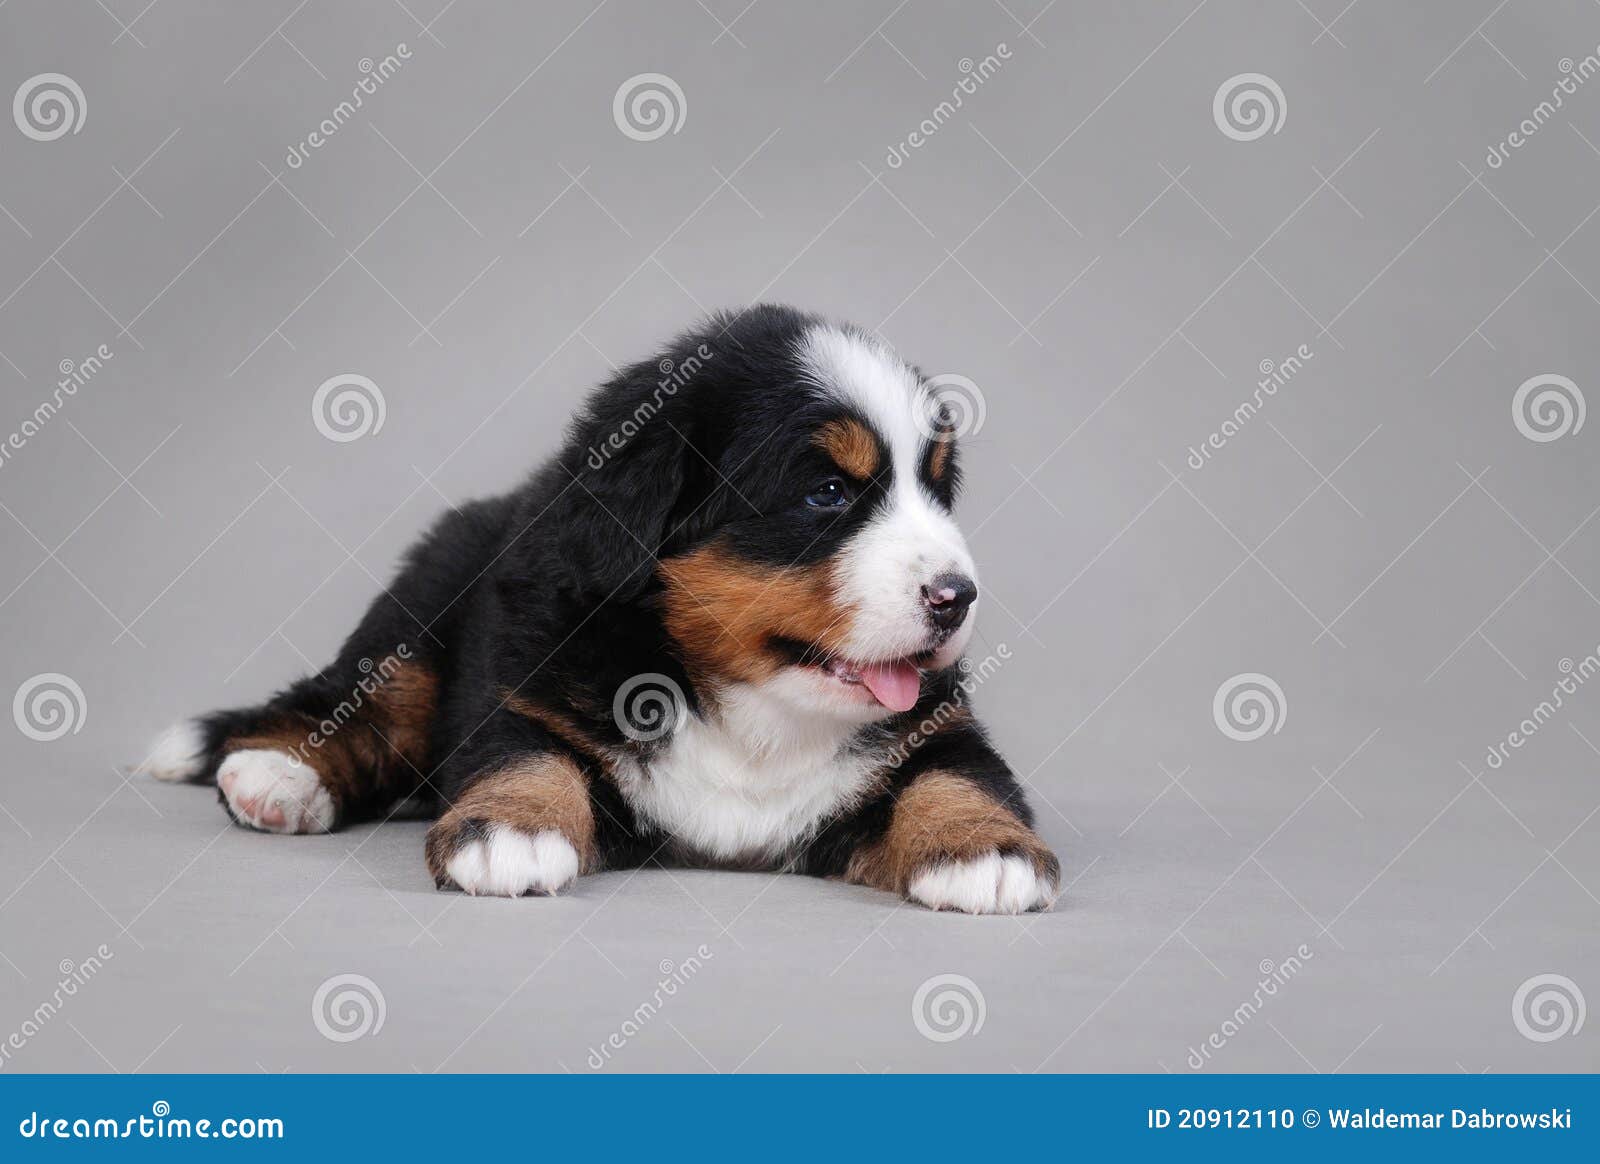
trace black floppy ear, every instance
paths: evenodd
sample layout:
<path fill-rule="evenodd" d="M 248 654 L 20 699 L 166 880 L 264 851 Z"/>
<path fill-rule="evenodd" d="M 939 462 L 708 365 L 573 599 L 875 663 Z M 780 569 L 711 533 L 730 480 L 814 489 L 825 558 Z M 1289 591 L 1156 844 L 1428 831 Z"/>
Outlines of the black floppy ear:
<path fill-rule="evenodd" d="M 672 532 L 671 522 L 685 484 L 687 447 L 678 427 L 662 414 L 634 420 L 634 413 L 613 424 L 598 409 L 579 425 L 557 467 L 563 477 L 556 486 L 565 490 L 559 509 L 560 571 L 576 594 L 593 601 L 628 601 L 638 597 L 653 581 L 657 556 Z"/>

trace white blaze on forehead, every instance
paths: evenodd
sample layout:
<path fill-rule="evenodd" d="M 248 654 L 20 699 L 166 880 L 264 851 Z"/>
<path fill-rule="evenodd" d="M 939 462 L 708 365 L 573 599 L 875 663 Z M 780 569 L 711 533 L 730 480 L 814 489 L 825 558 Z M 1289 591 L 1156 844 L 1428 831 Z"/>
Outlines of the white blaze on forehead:
<path fill-rule="evenodd" d="M 818 325 L 806 331 L 801 344 L 801 362 L 822 392 L 858 410 L 889 446 L 894 476 L 915 480 L 917 464 L 928 438 L 919 421 L 929 397 L 917 374 L 879 339 L 827 325 Z"/>
<path fill-rule="evenodd" d="M 972 558 L 954 521 L 921 482 L 918 469 L 929 439 L 923 420 L 929 397 L 916 373 L 879 339 L 828 325 L 817 325 L 804 333 L 798 354 L 808 375 L 823 393 L 857 410 L 889 447 L 891 477 L 888 502 L 853 538 L 839 558 L 840 597 L 856 611 L 847 643 L 853 658 L 876 660 L 918 653 L 927 648 L 929 633 L 920 589 L 938 574 L 950 570 L 976 578 Z M 971 615 L 941 653 L 958 654 L 970 635 L 973 619 Z"/>

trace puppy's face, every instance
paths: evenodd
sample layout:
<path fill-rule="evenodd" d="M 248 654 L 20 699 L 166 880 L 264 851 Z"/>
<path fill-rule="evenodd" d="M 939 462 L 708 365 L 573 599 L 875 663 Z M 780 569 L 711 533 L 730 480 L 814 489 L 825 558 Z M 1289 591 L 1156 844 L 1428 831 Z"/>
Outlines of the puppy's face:
<path fill-rule="evenodd" d="M 725 495 L 712 526 L 660 563 L 667 628 L 691 672 L 715 685 L 749 684 L 804 713 L 868 722 L 914 706 L 923 673 L 946 669 L 960 658 L 972 633 L 977 597 L 975 564 L 950 512 L 958 479 L 954 442 L 919 374 L 875 339 L 813 322 L 796 331 L 758 373 L 768 384 L 743 384 L 720 401 L 720 414 L 707 428 L 716 451 L 697 468 Z"/>

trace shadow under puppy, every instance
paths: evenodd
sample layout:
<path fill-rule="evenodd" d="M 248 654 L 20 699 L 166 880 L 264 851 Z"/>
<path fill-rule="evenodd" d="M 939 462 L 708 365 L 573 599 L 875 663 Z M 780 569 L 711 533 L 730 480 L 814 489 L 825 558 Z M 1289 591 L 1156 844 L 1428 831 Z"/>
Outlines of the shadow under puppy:
<path fill-rule="evenodd" d="M 404 799 L 425 797 L 438 813 L 426 840 L 427 865 L 440 887 L 507 896 L 560 892 L 582 874 L 655 860 L 830 876 L 894 892 L 933 908 L 1012 913 L 1048 906 L 1058 889 L 1058 862 L 1035 832 L 1019 785 L 968 710 L 959 663 L 971 635 L 978 594 L 974 565 L 951 512 L 959 481 L 955 429 L 922 376 L 875 337 L 783 306 L 760 306 L 715 317 L 599 387 L 575 421 L 560 452 L 516 491 L 449 512 L 416 545 L 329 666 L 255 707 L 217 712 L 167 730 L 140 768 L 162 779 L 213 782 L 236 823 L 271 833 L 313 833 L 386 816 Z"/>

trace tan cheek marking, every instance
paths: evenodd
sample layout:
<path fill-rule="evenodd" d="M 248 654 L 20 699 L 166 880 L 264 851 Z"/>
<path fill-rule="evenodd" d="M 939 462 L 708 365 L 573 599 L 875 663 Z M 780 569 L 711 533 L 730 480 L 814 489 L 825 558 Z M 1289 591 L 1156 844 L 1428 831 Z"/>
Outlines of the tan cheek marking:
<path fill-rule="evenodd" d="M 871 430 L 858 420 L 846 418 L 829 422 L 818 431 L 816 441 L 843 471 L 859 480 L 872 480 L 881 468 L 878 443 Z"/>
<path fill-rule="evenodd" d="M 856 852 L 845 874 L 852 881 L 903 894 L 916 874 L 931 865 L 977 858 L 998 850 L 1027 856 L 1042 876 L 1058 877 L 1059 865 L 1044 843 L 1010 810 L 971 781 L 953 772 L 934 770 L 918 776 L 896 799 L 889 828 L 882 837 Z"/>
<path fill-rule="evenodd" d="M 934 438 L 929 460 L 929 472 L 932 479 L 936 481 L 942 481 L 947 470 L 953 451 L 954 439 L 953 434 Z"/>
<path fill-rule="evenodd" d="M 593 813 L 586 781 L 575 763 L 566 757 L 549 754 L 519 760 L 500 770 L 484 776 L 468 787 L 430 829 L 426 845 L 427 865 L 437 880 L 445 875 L 445 867 L 459 845 L 463 828 L 468 821 L 511 826 L 530 835 L 547 830 L 558 830 L 578 851 L 582 872 L 595 868 L 597 855 Z"/>
<path fill-rule="evenodd" d="M 664 621 L 669 632 L 684 652 L 686 666 L 707 676 L 752 681 L 770 676 L 781 665 L 766 648 L 776 635 L 818 645 L 831 652 L 840 652 L 850 630 L 851 609 L 839 604 L 829 565 L 777 568 L 743 562 L 716 545 L 661 562 L 660 573 L 664 583 Z"/>

